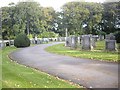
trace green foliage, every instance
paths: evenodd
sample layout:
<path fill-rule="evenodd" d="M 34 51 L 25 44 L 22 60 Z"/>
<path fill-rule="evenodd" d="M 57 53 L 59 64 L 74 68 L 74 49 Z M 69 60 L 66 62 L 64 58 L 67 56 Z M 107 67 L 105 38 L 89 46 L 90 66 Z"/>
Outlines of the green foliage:
<path fill-rule="evenodd" d="M 40 34 L 39 37 L 44 38 L 48 38 L 52 37 L 53 38 L 57 36 L 55 35 L 58 35 L 53 32 L 44 32 Z"/>
<path fill-rule="evenodd" d="M 102 16 L 103 17 L 101 21 L 101 23 L 102 31 L 106 32 L 108 34 L 112 33 L 120 29 L 120 27 L 116 27 L 119 26 L 119 20 L 120 20 L 119 16 L 119 12 L 120 6 L 119 8 L 120 2 L 109 2 L 107 3 L 103 3 L 103 8 L 104 10 Z"/>
<path fill-rule="evenodd" d="M 55 10 L 51 7 L 42 7 L 36 2 L 19 2 L 16 4 L 13 3 L 9 4 L 9 7 L 2 7 L 2 38 L 5 39 L 12 39 L 16 37 L 19 33 L 24 33 L 24 31 L 27 35 L 32 34 L 32 35 L 36 34 L 38 35 L 44 32 L 50 32 L 52 31 L 61 35 L 59 36 L 65 36 L 65 29 L 67 28 L 69 33 L 68 34 L 68 35 L 72 35 L 91 34 L 100 34 L 101 31 L 107 33 L 107 34 L 112 33 L 120 29 L 119 24 L 120 19 L 119 18 L 119 11 L 118 11 L 120 8 L 119 6 L 120 2 L 112 2 L 106 3 L 100 4 L 102 3 L 84 2 L 79 2 L 75 1 L 77 2 L 69 2 L 62 6 L 61 11 L 59 12 L 55 12 Z"/>
<path fill-rule="evenodd" d="M 66 4 L 62 6 L 62 12 L 60 13 L 61 15 L 59 16 L 61 16 L 63 27 L 60 22 L 59 26 L 60 28 L 60 26 L 64 28 L 64 34 L 65 32 L 65 28 L 68 28 L 69 34 L 73 34 L 78 35 L 87 33 L 88 34 L 92 33 L 92 30 L 95 25 L 101 21 L 102 16 L 101 12 L 102 14 L 103 6 L 100 4 L 96 3 L 80 2 L 70 2 L 66 3 Z M 84 28 L 83 25 L 86 25 Z"/>
<path fill-rule="evenodd" d="M 30 34 L 26 36 L 30 39 L 34 37 L 32 36 L 34 35 Z"/>
<path fill-rule="evenodd" d="M 115 37 L 117 43 L 120 43 L 120 31 L 118 31 L 114 33 Z"/>
<path fill-rule="evenodd" d="M 55 25 L 54 26 L 54 21 L 56 16 L 55 14 L 55 10 L 53 8 L 49 7 L 45 8 L 40 6 L 40 4 L 36 2 L 19 2 L 16 4 L 13 3 L 9 4 L 9 7 L 2 7 L 2 35 L 3 39 L 12 39 L 16 37 L 19 33 L 26 33 L 27 35 L 32 34 L 32 35 L 36 34 L 38 35 L 43 32 L 46 31 L 44 32 L 48 31 L 52 31 L 52 29 L 53 29 Z"/>
<path fill-rule="evenodd" d="M 15 38 L 14 42 L 14 46 L 18 48 L 23 47 L 29 47 L 30 45 L 30 41 L 26 34 L 20 33 L 22 34 L 20 34 Z"/>

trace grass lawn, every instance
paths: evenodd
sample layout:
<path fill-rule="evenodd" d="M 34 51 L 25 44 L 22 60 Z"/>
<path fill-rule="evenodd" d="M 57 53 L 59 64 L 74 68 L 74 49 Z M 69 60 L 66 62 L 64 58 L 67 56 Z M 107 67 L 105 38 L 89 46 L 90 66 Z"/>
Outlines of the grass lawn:
<path fill-rule="evenodd" d="M 58 54 L 66 55 L 80 58 L 85 58 L 99 60 L 103 61 L 107 61 L 118 62 L 118 52 L 117 51 L 115 52 L 108 52 L 104 50 L 105 45 L 103 44 L 106 42 L 102 41 L 98 41 L 96 44 L 96 48 L 95 49 L 91 51 L 87 51 L 78 49 L 76 50 L 72 50 L 68 47 L 65 47 L 64 44 L 60 44 L 48 47 L 48 48 L 45 49 L 49 52 L 50 52 Z"/>
<path fill-rule="evenodd" d="M 2 80 L 2 88 L 80 88 L 80 86 L 74 84 L 74 85 L 71 83 L 70 82 L 59 79 L 56 77 L 51 76 L 43 72 L 41 72 L 37 70 L 27 67 L 23 65 L 17 64 L 17 63 L 12 61 L 8 58 L 8 54 L 14 50 L 16 50 L 16 48 L 14 47 L 7 47 L 2 50 L 4 51 L 0 51 L 0 55 L 2 53 Z"/>
<path fill-rule="evenodd" d="M 2 86 L 2 50 L 0 48 L 0 90 L 1 90 Z"/>

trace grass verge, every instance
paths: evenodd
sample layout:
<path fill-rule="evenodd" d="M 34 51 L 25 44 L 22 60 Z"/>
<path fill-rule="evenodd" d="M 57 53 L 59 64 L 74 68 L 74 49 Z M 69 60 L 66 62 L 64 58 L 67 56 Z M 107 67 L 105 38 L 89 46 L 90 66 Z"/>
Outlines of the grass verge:
<path fill-rule="evenodd" d="M 0 47 L 0 90 L 2 89 L 2 51 Z"/>
<path fill-rule="evenodd" d="M 14 47 L 7 47 L 3 49 L 4 50 L 0 52 L 1 54 L 2 52 L 2 77 L 3 75 L 2 80 L 2 88 L 80 88 L 80 86 L 76 85 L 66 81 L 59 79 L 56 77 L 50 76 L 50 75 L 43 72 L 41 72 L 37 70 L 24 66 L 12 61 L 8 58 L 8 54 L 17 49 Z"/>
<path fill-rule="evenodd" d="M 106 61 L 114 62 L 118 62 L 118 52 L 108 52 L 104 50 L 105 45 L 104 47 L 104 41 L 100 41 L 96 43 L 96 48 L 95 49 L 91 51 L 87 51 L 78 49 L 76 50 L 72 50 L 68 47 L 65 47 L 64 44 L 60 44 L 52 46 L 49 47 L 45 49 L 45 50 L 49 52 L 58 54 L 71 56 L 81 58 L 93 59 L 97 60 Z"/>

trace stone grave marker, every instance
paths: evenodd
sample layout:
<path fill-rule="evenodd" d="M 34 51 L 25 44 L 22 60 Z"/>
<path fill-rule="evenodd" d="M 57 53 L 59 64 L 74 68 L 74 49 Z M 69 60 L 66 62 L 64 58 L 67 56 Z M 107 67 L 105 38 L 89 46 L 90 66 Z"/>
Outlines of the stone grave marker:
<path fill-rule="evenodd" d="M 93 47 L 96 47 L 96 37 L 92 37 L 92 38 L 91 42 Z"/>
<path fill-rule="evenodd" d="M 77 37 L 75 36 L 71 36 L 71 49 L 76 49 L 77 47 Z"/>
<path fill-rule="evenodd" d="M 99 35 L 99 39 L 100 41 L 104 40 L 104 35 Z"/>
<path fill-rule="evenodd" d="M 65 40 L 65 46 L 68 47 L 69 47 L 69 37 L 66 37 Z"/>
<path fill-rule="evenodd" d="M 41 44 L 41 40 L 39 39 L 37 39 L 37 44 Z"/>
<path fill-rule="evenodd" d="M 111 33 L 111 34 L 105 36 L 105 39 L 108 40 L 115 40 L 115 36 Z"/>
<path fill-rule="evenodd" d="M 105 43 L 105 49 L 108 51 L 116 51 L 116 40 L 106 40 Z"/>
<path fill-rule="evenodd" d="M 81 43 L 81 40 L 82 36 L 78 36 L 78 45 L 82 44 Z"/>
<path fill-rule="evenodd" d="M 14 40 L 10 40 L 10 45 L 14 45 Z"/>
<path fill-rule="evenodd" d="M 82 49 L 85 50 L 91 50 L 92 49 L 91 40 L 91 36 L 89 35 L 82 35 L 82 40 L 81 45 L 82 43 Z"/>

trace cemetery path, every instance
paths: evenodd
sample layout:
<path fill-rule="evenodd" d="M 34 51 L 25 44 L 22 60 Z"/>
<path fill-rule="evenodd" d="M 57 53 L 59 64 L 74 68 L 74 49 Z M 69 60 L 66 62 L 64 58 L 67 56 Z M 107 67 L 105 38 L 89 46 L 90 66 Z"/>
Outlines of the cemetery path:
<path fill-rule="evenodd" d="M 48 44 L 42 44 L 30 47 L 20 49 L 20 50 L 13 52 L 9 55 L 12 60 L 16 60 L 18 63 L 31 67 L 36 68 L 47 73 L 51 74 L 51 75 L 59 77 L 63 79 L 68 80 L 73 82 L 84 86 L 88 88 L 92 87 L 93 88 L 118 88 L 118 64 L 116 63 L 111 63 L 99 61 L 87 59 L 83 59 L 66 56 L 49 53 L 44 50 L 47 47 L 56 44 L 60 43 L 58 42 L 54 42 L 56 43 Z"/>

